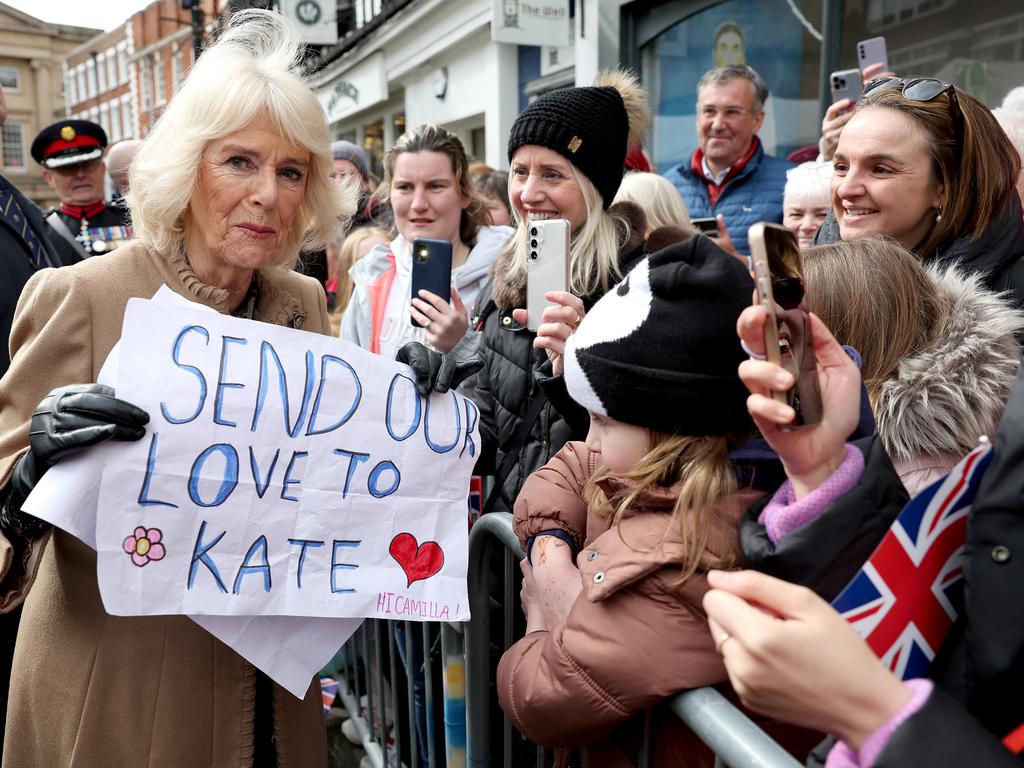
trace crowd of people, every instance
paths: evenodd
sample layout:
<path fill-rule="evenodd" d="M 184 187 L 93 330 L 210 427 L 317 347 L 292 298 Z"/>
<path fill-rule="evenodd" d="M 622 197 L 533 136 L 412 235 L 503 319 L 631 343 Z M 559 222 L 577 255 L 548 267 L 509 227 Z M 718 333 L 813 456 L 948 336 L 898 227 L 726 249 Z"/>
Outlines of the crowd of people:
<path fill-rule="evenodd" d="M 323 110 L 301 73 L 301 47 L 292 28 L 274 12 L 244 11 L 204 53 L 146 140 L 107 149 L 104 131 L 88 121 L 64 120 L 41 131 L 31 150 L 62 204 L 46 216 L 0 176 L 4 215 L 26 225 L 0 228 L 5 281 L 0 317 L 0 613 L 23 611 L 13 653 L 3 753 L 5 766 L 128 765 L 148 754 L 152 765 L 327 765 L 317 682 L 300 701 L 184 616 L 116 617 L 102 608 L 93 549 L 21 509 L 32 489 L 56 462 L 108 440 L 139 440 L 150 416 L 95 381 L 119 335 L 126 303 L 163 287 L 224 314 L 332 335 L 411 366 L 422 394 L 457 388 L 478 406 L 481 449 L 475 473 L 493 478 L 482 511 L 509 511 L 527 557 L 521 564 L 525 635 L 504 653 L 496 673 L 500 705 L 526 739 L 557 749 L 557 765 L 635 766 L 643 713 L 680 689 L 717 685 L 801 761 L 829 766 L 1014 765 L 1022 748 L 1024 621 L 1017 618 L 1021 489 L 1017 458 L 1024 436 L 1019 344 L 1024 337 L 1023 99 L 1013 93 L 995 111 L 961 88 L 935 79 L 871 72 L 858 103 L 838 102 L 823 117 L 818 159 L 798 164 L 769 154 L 758 135 L 770 93 L 759 73 L 745 64 L 714 67 L 697 83 L 697 151 L 663 176 L 652 171 L 641 148 L 651 120 L 645 88 L 631 72 L 604 71 L 592 84 L 546 92 L 523 109 L 507 136 L 507 173 L 472 160 L 456 133 L 436 124 L 412 127 L 385 152 L 378 179 L 362 146 L 332 139 Z M 984 436 L 995 446 L 965 529 L 962 602 L 924 677 L 901 681 L 830 604 L 871 556 L 906 503 L 956 467 Z M 782 365 L 764 340 L 775 315 L 756 301 L 747 228 L 760 221 L 782 224 L 802 252 L 799 272 L 772 275 L 809 334 L 822 401 L 821 421 L 795 428 L 795 402 L 774 396 L 794 387 L 794 329 L 781 335 Z M 566 290 L 552 291 L 535 329 L 526 312 L 533 223 L 567 221 Z M 712 754 L 679 720 L 655 709 L 652 765 L 711 766 Z M 451 298 L 412 288 L 413 242 L 420 237 L 451 244 Z M 417 637 L 405 669 L 414 676 L 425 649 Z M 107 165 L 118 199 L 102 198 Z"/>

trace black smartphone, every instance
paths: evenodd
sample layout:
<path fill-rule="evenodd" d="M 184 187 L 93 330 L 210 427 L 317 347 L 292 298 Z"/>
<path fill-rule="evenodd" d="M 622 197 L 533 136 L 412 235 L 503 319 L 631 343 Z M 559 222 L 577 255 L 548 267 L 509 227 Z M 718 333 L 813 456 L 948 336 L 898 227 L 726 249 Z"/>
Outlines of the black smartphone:
<path fill-rule="evenodd" d="M 802 257 L 795 233 L 778 224 L 760 222 L 750 227 L 748 233 L 758 302 L 763 305 L 770 316 L 764 332 L 765 353 L 769 361 L 787 369 L 794 375 L 796 385 L 786 392 L 772 392 L 772 398 L 790 405 L 796 413 L 792 426 L 803 426 L 821 422 L 822 406 L 816 359 L 814 353 L 807 312 L 802 306 L 803 292 Z"/>
<path fill-rule="evenodd" d="M 697 218 L 691 219 L 691 223 L 700 233 L 717 236 L 718 232 L 718 223 L 716 217 L 708 217 L 704 218 Z"/>
<path fill-rule="evenodd" d="M 449 241 L 424 238 L 415 238 L 412 243 L 411 298 L 419 298 L 419 290 L 427 290 L 442 298 L 445 302 L 449 302 L 451 297 L 450 293 L 452 262 L 452 246 Z M 412 324 L 417 327 L 422 327 L 415 318 L 411 317 Z"/>

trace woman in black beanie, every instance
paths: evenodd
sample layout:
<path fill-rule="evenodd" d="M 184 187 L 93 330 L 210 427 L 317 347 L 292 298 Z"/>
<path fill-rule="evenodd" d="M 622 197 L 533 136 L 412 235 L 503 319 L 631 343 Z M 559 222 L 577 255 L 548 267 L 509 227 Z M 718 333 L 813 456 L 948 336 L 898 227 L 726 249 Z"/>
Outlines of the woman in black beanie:
<path fill-rule="evenodd" d="M 563 336 L 576 327 L 586 311 L 644 255 L 644 212 L 630 203 L 611 204 L 621 181 L 629 142 L 641 140 L 650 120 L 646 94 L 634 76 L 621 70 L 599 74 L 594 86 L 559 89 L 538 98 L 517 117 L 509 138 L 509 196 L 519 227 L 495 263 L 492 283 L 483 289 L 472 314 L 472 324 L 484 332 L 480 350 L 484 365 L 477 377 L 474 398 L 480 408 L 483 448 L 477 471 L 495 475 L 496 483 L 488 508 L 509 510 L 527 476 L 545 463 L 570 439 L 582 439 L 588 428 L 588 415 L 566 395 L 558 358 L 554 369 L 545 350 L 546 340 L 525 327 L 526 279 L 530 220 L 566 218 L 571 226 L 570 291 L 544 313 L 544 322 L 563 325 Z"/>

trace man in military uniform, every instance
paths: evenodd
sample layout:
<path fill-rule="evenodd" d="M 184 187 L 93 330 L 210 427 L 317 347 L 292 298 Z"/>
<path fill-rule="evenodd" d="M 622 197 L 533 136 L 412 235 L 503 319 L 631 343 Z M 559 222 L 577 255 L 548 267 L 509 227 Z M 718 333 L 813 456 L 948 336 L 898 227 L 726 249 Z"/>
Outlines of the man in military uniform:
<path fill-rule="evenodd" d="M 108 139 L 101 126 L 86 120 L 64 120 L 44 128 L 36 137 L 31 146 L 31 154 L 43 167 L 43 177 L 60 198 L 60 206 L 48 213 L 46 221 L 52 228 L 51 241 L 65 263 L 107 252 L 133 236 L 123 208 L 107 206 L 103 198 L 105 169 L 103 154 Z"/>

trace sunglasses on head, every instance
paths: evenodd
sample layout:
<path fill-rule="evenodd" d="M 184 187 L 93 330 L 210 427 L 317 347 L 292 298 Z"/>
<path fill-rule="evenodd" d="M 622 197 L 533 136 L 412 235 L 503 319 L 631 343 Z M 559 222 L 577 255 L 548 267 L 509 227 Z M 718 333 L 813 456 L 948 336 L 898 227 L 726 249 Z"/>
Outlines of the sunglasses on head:
<path fill-rule="evenodd" d="M 951 84 L 934 78 L 902 78 L 892 76 L 877 78 L 868 82 L 863 89 L 864 97 L 873 91 L 896 90 L 910 100 L 921 102 L 930 102 L 943 93 L 948 94 L 951 115 L 953 119 L 958 147 L 962 145 L 963 125 L 963 116 L 959 103 L 955 87 Z"/>

